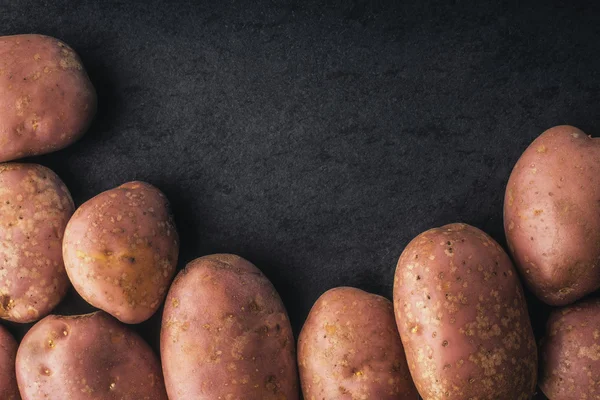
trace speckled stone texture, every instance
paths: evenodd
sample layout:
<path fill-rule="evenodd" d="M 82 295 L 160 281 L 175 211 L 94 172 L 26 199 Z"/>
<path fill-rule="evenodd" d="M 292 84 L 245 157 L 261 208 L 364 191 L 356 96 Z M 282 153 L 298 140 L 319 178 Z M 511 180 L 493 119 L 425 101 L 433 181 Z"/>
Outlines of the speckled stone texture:
<path fill-rule="evenodd" d="M 596 1 L 424 1 L 210 0 L 200 2 L 118 1 L 0 1 L 0 34 L 43 33 L 66 41 L 81 57 L 100 98 L 97 117 L 89 132 L 74 146 L 35 160 L 54 169 L 67 184 L 78 206 L 100 192 L 132 180 L 144 180 L 162 189 L 171 202 L 181 239 L 180 268 L 198 256 L 222 252 L 239 254 L 260 267 L 282 295 L 296 335 L 315 300 L 327 289 L 345 284 L 391 298 L 395 261 L 411 238 L 430 228 L 461 220 L 484 230 L 503 245 L 502 207 L 505 185 L 517 159 L 531 141 L 550 126 L 567 123 L 598 137 L 600 131 L 600 6 Z M 547 310 L 528 296 L 537 336 L 543 333 Z M 138 328 L 157 350 L 159 314 Z M 58 311 L 79 312 L 89 310 L 73 293 Z M 20 338 L 26 329 L 10 325 L 11 331 Z"/>

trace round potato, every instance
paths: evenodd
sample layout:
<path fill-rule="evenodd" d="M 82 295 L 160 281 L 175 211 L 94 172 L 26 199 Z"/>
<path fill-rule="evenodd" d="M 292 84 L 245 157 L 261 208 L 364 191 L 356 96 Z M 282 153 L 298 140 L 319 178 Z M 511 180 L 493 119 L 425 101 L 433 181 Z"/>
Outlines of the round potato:
<path fill-rule="evenodd" d="M 508 183 L 504 204 L 504 223 L 507 240 L 515 262 L 530 289 L 543 301 L 552 305 L 567 305 L 600 287 L 600 139 L 592 139 L 579 129 L 569 126 L 559 126 L 546 131 L 529 146 L 514 167 Z"/>
<path fill-rule="evenodd" d="M 277 292 L 270 282 L 254 265 L 235 255 L 220 254 L 202 257 L 191 262 L 176 278 L 169 291 L 163 316 L 161 335 L 161 356 L 169 400 L 212 400 L 217 399 L 240 400 L 294 400 L 299 399 L 294 340 L 287 313 Z"/>
<path fill-rule="evenodd" d="M 600 399 L 600 300 L 595 299 L 553 311 L 548 321 L 546 336 L 541 342 L 540 351 L 540 387 L 547 397 L 554 400 Z"/>
<path fill-rule="evenodd" d="M 6 329 L 0 326 L 0 399 L 7 400 L 18 400 L 20 399 L 15 372 L 15 361 L 17 350 L 17 342 Z"/>
<path fill-rule="evenodd" d="M 136 334 L 107 314 L 102 311 L 80 316 L 49 316 L 40 321 L 27 333 L 18 349 L 16 361 L 17 382 L 23 400 L 57 399 L 66 400 L 167 400 L 159 362 L 149 346 Z"/>
<path fill-rule="evenodd" d="M 392 303 L 385 298 L 350 287 L 340 287 L 328 291 L 319 298 L 311 310 L 301 332 L 298 343 L 298 362 L 304 398 L 308 400 L 327 399 L 360 399 L 401 400 L 418 399 L 418 395 L 410 375 L 401 341 L 397 330 Z"/>
<path fill-rule="evenodd" d="M 451 224 L 424 232 L 410 242 L 399 259 L 394 280 L 394 304 L 397 322 L 412 377 L 421 396 L 428 400 L 501 399 L 529 400 L 535 390 L 537 370 L 537 355 L 536 346 L 521 285 L 506 253 L 493 239 L 478 229 L 465 224 Z"/>
<path fill-rule="evenodd" d="M 83 204 L 75 213 L 67 225 L 63 246 L 63 252 L 67 273 L 76 290 L 90 304 L 107 312 L 123 322 L 133 324 L 147 320 L 156 312 L 164 299 L 177 265 L 179 246 L 178 236 L 166 197 L 156 188 L 144 182 L 130 182 L 102 193 Z"/>
<path fill-rule="evenodd" d="M 17 35 L 0 37 L 0 114 L 0 161 L 7 161 L 23 157 L 48 153 L 65 147 L 77 140 L 87 129 L 96 111 L 96 93 L 76 53 L 64 43 L 56 39 L 40 35 Z"/>
<path fill-rule="evenodd" d="M 59 177 L 46 167 L 34 164 L 0 163 L 0 318 L 22 323 L 35 321 L 48 314 L 60 301 L 65 295 L 69 285 L 63 262 L 61 247 L 65 227 L 74 210 L 74 205 L 69 192 Z"/>

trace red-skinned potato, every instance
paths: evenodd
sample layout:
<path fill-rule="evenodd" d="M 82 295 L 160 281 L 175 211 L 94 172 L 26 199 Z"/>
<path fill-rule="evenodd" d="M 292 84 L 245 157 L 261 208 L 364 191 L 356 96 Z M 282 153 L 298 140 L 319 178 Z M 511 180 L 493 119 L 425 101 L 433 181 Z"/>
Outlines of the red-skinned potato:
<path fill-rule="evenodd" d="M 600 287 L 600 139 L 592 139 L 579 129 L 569 126 L 558 126 L 544 132 L 527 148 L 513 169 L 507 187 L 504 205 L 504 223 L 507 240 L 515 262 L 528 286 L 541 300 L 552 305 L 565 305 L 573 302 Z"/>
<path fill-rule="evenodd" d="M 502 248 L 489 236 L 477 228 L 464 224 L 451 224 L 424 232 L 410 242 L 399 259 L 394 280 L 394 304 L 396 319 L 412 377 L 421 396 L 427 400 L 495 399 L 529 400 L 534 392 L 537 372 L 537 355 L 535 342 L 521 285 L 509 258 Z"/>
<path fill-rule="evenodd" d="M 100 194 L 83 204 L 75 213 L 67 225 L 63 246 L 63 252 L 67 273 L 77 292 L 90 304 L 107 312 L 123 322 L 132 324 L 139 323 L 151 317 L 158 309 L 165 297 L 177 265 L 179 246 L 179 239 L 166 197 L 155 186 L 142 182 L 130 182 Z"/>
<path fill-rule="evenodd" d="M 217 399 L 240 400 L 297 400 L 299 396 L 294 339 L 286 311 L 276 290 L 266 277 L 251 263 L 236 255 L 218 254 L 199 258 L 191 262 L 175 279 L 169 291 L 164 310 L 161 334 L 161 356 L 169 400 L 212 400 Z"/>
<path fill-rule="evenodd" d="M 7 400 L 20 400 L 20 397 L 16 380 L 15 369 L 15 361 L 17 350 L 17 343 L 8 331 L 4 327 L 0 326 L 0 399 Z"/>
<path fill-rule="evenodd" d="M 57 399 L 64 400 L 167 400 L 164 384 L 158 359 L 149 346 L 135 333 L 109 315 L 101 311 L 79 316 L 60 316 L 50 315 L 34 325 L 22 340 L 17 353 L 16 364 L 17 382 L 23 400 Z"/>
<path fill-rule="evenodd" d="M 23 157 L 48 153 L 65 147 L 80 138 L 87 129 L 96 111 L 96 93 L 76 53 L 64 43 L 54 38 L 40 35 L 17 35 L 0 37 L 0 116 L 0 161 L 7 161 Z"/>
<path fill-rule="evenodd" d="M 540 346 L 540 378 L 539 385 L 545 395 L 552 400 L 561 400 L 600 399 L 600 300 L 596 299 L 574 304 L 562 309 L 557 309 L 553 311 L 547 323 L 547 333 Z"/>
<path fill-rule="evenodd" d="M 74 206 L 69 192 L 58 176 L 46 167 L 34 164 L 0 163 L 0 318 L 22 323 L 35 321 L 48 314 L 63 298 L 69 285 L 63 262 L 61 247 L 65 227 L 74 210 Z"/>
<path fill-rule="evenodd" d="M 394 318 L 393 304 L 385 298 L 350 287 L 340 287 L 328 291 L 319 298 L 312 308 L 301 332 L 298 343 L 298 362 L 303 394 L 306 400 L 336 399 L 343 400 L 366 399 L 391 400 L 417 400 L 418 395 L 410 375 L 403 349 Z"/>

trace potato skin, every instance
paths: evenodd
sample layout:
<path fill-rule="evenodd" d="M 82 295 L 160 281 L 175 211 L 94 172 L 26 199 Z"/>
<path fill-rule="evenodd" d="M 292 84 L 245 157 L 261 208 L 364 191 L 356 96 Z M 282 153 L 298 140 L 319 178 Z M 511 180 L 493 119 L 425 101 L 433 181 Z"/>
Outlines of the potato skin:
<path fill-rule="evenodd" d="M 0 326 L 0 399 L 7 400 L 20 400 L 20 397 L 16 381 L 15 368 L 15 360 L 18 346 L 17 343 L 10 333 L 4 327 Z"/>
<path fill-rule="evenodd" d="M 102 311 L 78 316 L 62 316 L 50 315 L 33 326 L 23 339 L 17 353 L 16 366 L 18 386 L 23 400 L 55 399 L 70 400 L 167 400 L 164 384 L 158 359 L 149 346 L 135 333 L 109 315 Z"/>
<path fill-rule="evenodd" d="M 216 399 L 239 400 L 297 400 L 299 396 L 294 340 L 287 313 L 277 292 L 268 279 L 253 265 L 241 257 L 225 254 L 217 254 L 199 258 L 193 261 L 176 277 L 167 297 L 161 331 L 161 356 L 169 400 L 212 400 Z"/>
<path fill-rule="evenodd" d="M 396 319 L 412 376 L 420 395 L 426 400 L 503 399 L 530 399 L 535 389 L 537 370 L 537 355 L 536 346 L 521 285 L 506 253 L 492 238 L 478 229 L 465 224 L 451 224 L 424 232 L 410 242 L 399 259 L 394 280 L 394 304 Z"/>
<path fill-rule="evenodd" d="M 600 139 L 592 139 L 579 129 L 569 126 L 558 126 L 548 130 L 538 137 L 525 151 L 513 169 L 507 187 L 504 205 L 504 225 L 509 248 L 518 267 L 529 288 L 542 300 L 551 305 L 567 305 L 600 287 Z"/>
<path fill-rule="evenodd" d="M 545 395 L 552 400 L 561 400 L 600 399 L 600 300 L 596 299 L 578 303 L 562 309 L 557 309 L 552 312 L 547 323 L 546 337 L 542 340 L 540 348 L 540 387 Z"/>
<path fill-rule="evenodd" d="M 74 205 L 68 189 L 56 174 L 49 169 L 40 165 L 32 164 L 5 163 L 0 165 L 0 317 L 7 320 L 23 323 L 37 320 L 48 314 L 63 298 L 69 285 L 63 262 L 61 247 L 65 227 L 74 210 Z"/>
<path fill-rule="evenodd" d="M 401 400 L 418 399 L 417 391 L 412 381 L 394 318 L 393 304 L 383 297 L 368 293 L 358 289 L 347 287 L 330 289 L 322 295 L 313 306 L 301 332 L 298 343 L 298 362 L 303 393 L 305 400 L 337 399 L 346 400 L 360 399 Z"/>
<path fill-rule="evenodd" d="M 0 114 L 0 161 L 7 161 L 23 157 L 47 153 L 66 147 L 81 137 L 88 127 L 95 114 L 97 101 L 95 90 L 88 77 L 77 54 L 68 46 L 55 38 L 39 35 L 17 35 L 0 37 Z"/>
<path fill-rule="evenodd" d="M 83 204 L 75 213 L 67 225 L 63 247 L 63 254 L 68 275 L 78 293 L 92 305 L 107 312 L 123 322 L 132 324 L 139 323 L 151 317 L 158 309 L 165 297 L 177 265 L 179 246 L 179 239 L 166 197 L 155 186 L 142 182 L 130 182 L 100 194 Z"/>

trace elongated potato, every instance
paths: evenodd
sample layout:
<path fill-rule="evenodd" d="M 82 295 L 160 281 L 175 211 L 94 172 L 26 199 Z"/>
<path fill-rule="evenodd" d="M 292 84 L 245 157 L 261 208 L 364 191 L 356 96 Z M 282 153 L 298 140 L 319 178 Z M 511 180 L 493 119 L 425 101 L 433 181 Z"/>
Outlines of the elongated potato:
<path fill-rule="evenodd" d="M 504 205 L 504 225 L 509 248 L 522 275 L 529 288 L 543 301 L 552 305 L 564 305 L 569 304 L 600 288 L 600 139 L 590 137 L 580 130 L 571 126 L 558 126 L 545 131 L 527 148 L 513 169 L 507 187 Z"/>
<path fill-rule="evenodd" d="M 142 182 L 130 182 L 102 193 L 83 204 L 75 213 L 67 225 L 63 247 L 66 270 L 73 285 L 80 295 L 91 304 L 109 313 L 124 323 L 139 323 L 149 318 L 157 311 L 165 297 L 169 285 L 175 273 L 178 257 L 179 239 L 166 197 L 155 186 Z"/>
<path fill-rule="evenodd" d="M 212 400 L 217 399 L 240 400 L 294 400 L 299 398 L 294 340 L 286 311 L 277 292 L 269 281 L 254 265 L 235 255 L 219 254 L 199 258 L 193 261 L 176 277 L 167 297 L 163 318 L 161 334 L 161 356 L 169 400 Z"/>
<path fill-rule="evenodd" d="M 0 399 L 5 400 L 18 400 L 20 399 L 15 372 L 15 361 L 17 350 L 17 343 L 8 331 L 4 327 L 0 326 Z"/>
<path fill-rule="evenodd" d="M 48 153 L 65 147 L 77 140 L 87 129 L 96 111 L 96 94 L 79 58 L 71 48 L 57 39 L 40 35 L 0 36 L 0 161 L 7 161 L 23 157 Z"/>
<path fill-rule="evenodd" d="M 479 229 L 463 224 L 452 224 L 424 232 L 411 241 L 399 258 L 394 281 L 394 303 L 396 318 L 412 377 L 421 396 L 427 400 L 500 399 L 529 400 L 536 386 L 537 355 L 536 346 L 521 285 L 506 253 L 495 241 Z"/>
<path fill-rule="evenodd" d="M 306 400 L 339 399 L 417 400 L 418 396 L 410 375 L 403 349 L 394 318 L 393 304 L 385 298 L 350 287 L 341 287 L 327 291 L 315 303 L 301 332 L 298 343 L 298 359 L 303 395 Z"/>
<path fill-rule="evenodd" d="M 546 396 L 552 400 L 559 400 L 600 399 L 600 299 L 596 299 L 578 303 L 568 307 L 554 310 L 548 321 L 546 335 L 540 346 L 540 387 Z"/>
<path fill-rule="evenodd" d="M 76 316 L 48 316 L 39 322 L 27 333 L 18 349 L 16 362 L 17 382 L 23 400 L 57 399 L 64 400 L 167 400 L 159 362 L 149 346 L 135 333 L 104 312 L 96 312 L 91 314 Z"/>
<path fill-rule="evenodd" d="M 8 163 L 0 165 L 0 318 L 22 323 L 35 321 L 48 314 L 60 301 L 66 293 L 68 286 L 68 279 L 64 267 L 61 249 L 65 227 L 74 210 L 74 205 L 68 190 L 56 174 L 41 165 Z"/>

